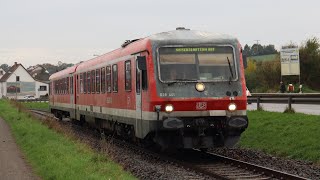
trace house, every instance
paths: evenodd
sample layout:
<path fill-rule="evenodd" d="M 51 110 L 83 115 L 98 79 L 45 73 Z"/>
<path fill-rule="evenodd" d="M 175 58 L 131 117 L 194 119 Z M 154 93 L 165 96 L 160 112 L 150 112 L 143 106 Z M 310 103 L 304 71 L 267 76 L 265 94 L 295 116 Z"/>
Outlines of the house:
<path fill-rule="evenodd" d="M 0 98 L 5 97 L 13 99 L 24 99 L 25 96 L 33 96 L 36 98 L 40 98 L 40 97 L 48 95 L 49 91 L 49 85 L 48 83 L 39 81 L 33 78 L 29 73 L 24 67 L 23 65 L 16 62 L 15 62 L 13 66 L 1 77 L 0 82 Z"/>
<path fill-rule="evenodd" d="M 2 77 L 5 73 L 5 72 L 1 67 L 0 70 L 0 80 Z"/>

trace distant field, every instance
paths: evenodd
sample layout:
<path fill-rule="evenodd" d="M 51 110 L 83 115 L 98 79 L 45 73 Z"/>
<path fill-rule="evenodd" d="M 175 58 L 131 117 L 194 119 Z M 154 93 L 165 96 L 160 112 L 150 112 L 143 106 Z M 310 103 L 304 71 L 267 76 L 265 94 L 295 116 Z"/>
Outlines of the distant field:
<path fill-rule="evenodd" d="M 272 61 L 276 59 L 278 55 L 279 54 L 272 54 L 270 55 L 255 56 L 248 57 L 248 60 L 265 61 Z"/>
<path fill-rule="evenodd" d="M 249 123 L 249 127 L 243 134 L 241 138 L 240 145 L 242 147 L 261 150 L 270 154 L 303 160 L 308 160 L 320 164 L 320 151 L 319 153 L 320 145 L 319 141 L 320 133 L 320 116 L 301 114 L 302 113 L 290 114 L 273 112 L 259 111 L 248 111 Z"/>

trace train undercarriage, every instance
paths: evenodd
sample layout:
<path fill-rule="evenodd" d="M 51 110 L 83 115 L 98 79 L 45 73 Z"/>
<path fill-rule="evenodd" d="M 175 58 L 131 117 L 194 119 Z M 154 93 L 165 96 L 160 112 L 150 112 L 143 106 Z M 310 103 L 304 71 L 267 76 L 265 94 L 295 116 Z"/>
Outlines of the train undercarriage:
<path fill-rule="evenodd" d="M 106 134 L 110 134 L 119 136 L 127 140 L 137 142 L 146 146 L 153 144 L 155 144 L 163 149 L 181 149 L 196 148 L 203 149 L 219 147 L 233 147 L 238 141 L 242 132 L 243 132 L 248 125 L 248 121 L 246 116 L 236 117 L 194 117 L 172 118 L 166 118 L 156 124 L 154 130 L 149 132 L 144 138 L 137 138 L 134 125 L 120 122 L 117 119 L 109 120 L 84 115 L 80 115 L 80 119 L 74 121 L 80 124 L 87 124 L 99 130 L 102 136 Z M 70 118 L 70 113 L 67 111 L 52 109 L 51 111 L 57 118 L 61 120 L 64 118 Z"/>

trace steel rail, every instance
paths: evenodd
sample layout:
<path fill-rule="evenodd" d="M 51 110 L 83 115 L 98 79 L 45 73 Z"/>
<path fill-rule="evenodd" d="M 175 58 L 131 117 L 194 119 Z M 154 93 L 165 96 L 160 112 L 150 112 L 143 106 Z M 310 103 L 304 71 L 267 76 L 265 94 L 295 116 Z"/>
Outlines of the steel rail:
<path fill-rule="evenodd" d="M 284 172 L 261 166 L 239 160 L 234 159 L 220 155 L 212 153 L 207 153 L 215 159 L 219 159 L 219 160 L 228 164 L 232 164 L 234 166 L 240 167 L 246 169 L 256 172 L 262 173 L 262 174 L 267 176 L 271 178 L 280 179 L 300 180 L 307 180 L 307 178 L 302 177 Z"/>

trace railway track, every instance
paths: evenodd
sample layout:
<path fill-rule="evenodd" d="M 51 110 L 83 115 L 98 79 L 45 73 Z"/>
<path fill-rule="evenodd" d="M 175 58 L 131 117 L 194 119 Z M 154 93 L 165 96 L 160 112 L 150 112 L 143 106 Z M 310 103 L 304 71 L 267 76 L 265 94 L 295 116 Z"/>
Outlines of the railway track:
<path fill-rule="evenodd" d="M 305 178 L 279 171 L 257 165 L 234 159 L 212 153 L 205 153 L 198 150 L 192 150 L 178 156 L 179 160 L 194 168 L 196 170 L 203 173 L 219 179 L 262 179 L 260 180 L 269 179 L 281 179 L 300 180 L 304 180 L 308 178 Z"/>
<path fill-rule="evenodd" d="M 131 143 L 125 142 L 119 139 L 113 138 L 112 143 L 120 147 L 130 149 L 130 150 L 156 160 L 171 164 L 188 169 L 204 176 L 188 176 L 183 178 L 188 179 L 262 179 L 260 180 L 269 179 L 281 179 L 300 180 L 304 180 L 308 178 L 305 178 L 279 171 L 234 159 L 211 153 L 206 153 L 196 149 L 184 151 L 178 152 L 180 153 L 168 154 L 158 153 L 141 147 Z M 44 116 L 50 118 L 56 118 L 51 114 L 45 111 L 37 110 L 28 110 L 40 116 Z"/>

